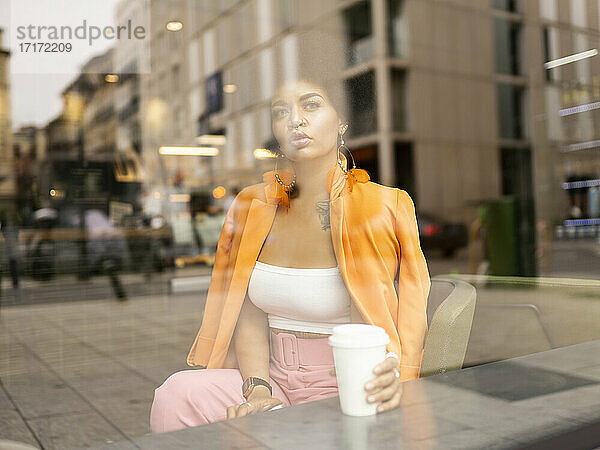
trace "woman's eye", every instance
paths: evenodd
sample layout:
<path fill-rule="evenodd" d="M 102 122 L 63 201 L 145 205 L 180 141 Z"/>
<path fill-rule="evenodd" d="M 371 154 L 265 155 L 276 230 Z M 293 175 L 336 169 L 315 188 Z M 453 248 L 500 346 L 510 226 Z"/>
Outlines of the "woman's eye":
<path fill-rule="evenodd" d="M 272 116 L 278 118 L 283 116 L 286 112 L 286 110 L 282 108 L 282 109 L 273 110 L 272 112 Z"/>
<path fill-rule="evenodd" d="M 306 103 L 305 106 L 306 109 L 314 109 L 319 107 L 319 103 L 316 101 L 310 101 Z"/>

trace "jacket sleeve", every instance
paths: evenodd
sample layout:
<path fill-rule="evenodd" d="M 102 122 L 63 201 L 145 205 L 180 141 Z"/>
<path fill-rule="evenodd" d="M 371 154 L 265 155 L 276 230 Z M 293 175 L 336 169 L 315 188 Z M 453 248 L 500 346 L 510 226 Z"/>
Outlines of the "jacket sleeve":
<path fill-rule="evenodd" d="M 398 299 L 397 324 L 401 347 L 400 380 L 405 381 L 419 377 L 424 341 L 427 330 L 427 301 L 431 283 L 426 261 L 420 246 L 414 203 L 408 194 L 402 190 L 398 190 L 397 197 L 397 206 L 395 222 L 395 231 L 401 250 L 398 273 Z"/>
<path fill-rule="evenodd" d="M 239 194 L 228 210 L 218 242 L 206 303 L 204 310 L 202 324 L 189 352 L 187 359 L 187 364 L 193 367 L 205 368 L 213 349 L 223 307 L 226 288 L 232 255 L 232 248 L 236 232 L 240 200 Z"/>

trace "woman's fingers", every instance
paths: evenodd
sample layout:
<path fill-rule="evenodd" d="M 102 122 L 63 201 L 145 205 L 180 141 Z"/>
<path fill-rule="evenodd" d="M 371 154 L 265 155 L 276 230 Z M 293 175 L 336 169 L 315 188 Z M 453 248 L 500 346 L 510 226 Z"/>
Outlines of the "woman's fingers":
<path fill-rule="evenodd" d="M 279 405 L 283 405 L 283 402 L 280 400 L 276 398 L 271 398 L 269 402 L 265 405 L 262 407 L 261 411 L 265 411 L 270 409 L 274 407 Z"/>
<path fill-rule="evenodd" d="M 398 359 L 394 357 L 388 357 L 383 361 L 375 366 L 373 370 L 374 373 L 378 375 L 389 371 L 393 371 L 394 368 L 397 367 L 398 363 Z"/>
<path fill-rule="evenodd" d="M 398 382 L 397 384 L 397 388 L 389 399 L 389 400 L 381 402 L 381 403 L 377 408 L 377 412 L 383 412 L 391 410 L 399 406 L 402 397 L 403 387 L 402 383 Z"/>
<path fill-rule="evenodd" d="M 396 376 L 394 371 L 390 371 L 382 374 L 369 381 L 365 384 L 365 390 L 369 393 L 375 392 L 379 389 L 384 388 L 396 382 L 397 380 Z"/>
<path fill-rule="evenodd" d="M 254 404 L 249 402 L 245 402 L 241 404 L 240 404 L 237 411 L 237 416 L 235 417 L 240 417 L 248 415 L 252 413 L 256 412 L 256 408 Z"/>
<path fill-rule="evenodd" d="M 400 383 L 395 381 L 385 386 L 378 390 L 368 392 L 367 397 L 367 403 L 373 403 L 384 402 L 390 400 L 393 396 L 400 388 Z"/>
<path fill-rule="evenodd" d="M 276 398 L 270 397 L 272 398 L 259 399 L 253 400 L 249 402 L 245 402 L 238 405 L 234 405 L 227 408 L 227 419 L 246 416 L 247 415 L 265 411 L 284 402 Z"/>
<path fill-rule="evenodd" d="M 372 403 L 380 403 L 377 408 L 377 412 L 383 412 L 399 406 L 402 392 L 402 384 L 397 377 L 394 369 L 397 368 L 398 360 L 393 357 L 389 357 L 374 367 L 373 371 L 377 376 L 365 384 L 365 390 L 367 393 L 367 402 Z"/>
<path fill-rule="evenodd" d="M 243 403 L 227 407 L 227 419 L 245 416 L 252 412 L 252 407 L 247 404 L 249 403 Z"/>
<path fill-rule="evenodd" d="M 231 406 L 227 407 L 227 419 L 235 418 L 236 416 L 236 406 Z"/>

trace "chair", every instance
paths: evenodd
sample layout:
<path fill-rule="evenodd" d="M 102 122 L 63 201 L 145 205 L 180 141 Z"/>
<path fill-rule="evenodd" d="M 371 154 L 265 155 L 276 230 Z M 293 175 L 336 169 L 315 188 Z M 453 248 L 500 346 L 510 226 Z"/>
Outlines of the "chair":
<path fill-rule="evenodd" d="M 428 331 L 425 342 L 421 370 L 422 377 L 453 371 L 462 368 L 468 344 L 476 302 L 476 290 L 472 285 L 464 281 L 441 278 L 432 278 L 427 310 L 428 324 Z"/>

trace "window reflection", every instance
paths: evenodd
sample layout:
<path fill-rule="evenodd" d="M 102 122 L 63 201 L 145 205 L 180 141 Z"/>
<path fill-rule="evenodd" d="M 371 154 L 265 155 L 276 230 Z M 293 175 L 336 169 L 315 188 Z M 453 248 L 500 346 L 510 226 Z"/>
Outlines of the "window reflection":
<path fill-rule="evenodd" d="M 387 28 L 389 51 L 390 55 L 395 57 L 404 58 L 408 56 L 408 25 L 407 16 L 405 12 L 406 4 L 406 0 L 388 0 L 388 30 Z"/>
<path fill-rule="evenodd" d="M 519 24 L 507 19 L 496 17 L 494 19 L 494 28 L 496 52 L 495 51 L 496 71 L 504 74 L 517 75 L 521 74 L 520 54 L 521 50 L 520 43 L 520 30 L 521 28 Z"/>
<path fill-rule="evenodd" d="M 359 136 L 374 132 L 377 128 L 377 117 L 375 87 L 375 77 L 373 72 L 370 71 L 345 80 L 345 90 L 348 101 L 349 114 L 352 124 L 348 131 L 351 136 Z"/>
<path fill-rule="evenodd" d="M 598 2 L 582 0 L 494 0 L 474 2 L 415 0 L 163 0 L 125 0 L 99 3 L 120 24 L 149 15 L 148 36 L 140 45 L 114 40 L 91 50 L 70 66 L 55 63 L 70 74 L 21 73 L 15 70 L 23 56 L 13 44 L 10 25 L 0 9 L 0 132 L 0 304 L 5 332 L 0 334 L 0 383 L 11 398 L 10 417 L 30 406 L 29 390 L 43 399 L 44 410 L 23 414 L 23 424 L 47 419 L 52 426 L 74 410 L 56 390 L 76 389 L 116 426 L 135 423 L 125 434 L 146 434 L 153 389 L 171 373 L 186 368 L 184 357 L 200 322 L 226 216 L 242 189 L 260 182 L 264 173 L 273 169 L 279 144 L 273 137 L 271 99 L 282 81 L 321 77 L 334 106 L 350 124 L 344 139 L 358 166 L 368 172 L 372 182 L 405 190 L 414 201 L 419 237 L 432 277 L 460 279 L 476 288 L 477 304 L 463 366 L 473 366 L 599 339 L 600 217 L 600 71 Z M 63 8 L 61 21 L 75 20 L 73 9 Z M 114 371 L 109 383 L 122 391 L 107 395 L 106 378 Z M 41 435 L 31 441 L 62 448 Z M 559 61 L 585 52 L 587 57 Z M 179 32 L 166 24 L 180 23 Z M 598 372 L 590 365 L 586 377 Z M 24 433 L 37 433 L 32 425 Z"/>
<path fill-rule="evenodd" d="M 371 17 L 371 1 L 361 1 L 343 11 L 343 15 L 346 34 L 348 38 L 348 42 L 347 65 L 353 65 L 360 64 L 368 61 L 372 59 L 374 50 L 373 35 Z"/>

